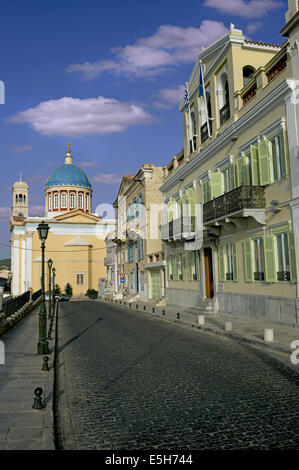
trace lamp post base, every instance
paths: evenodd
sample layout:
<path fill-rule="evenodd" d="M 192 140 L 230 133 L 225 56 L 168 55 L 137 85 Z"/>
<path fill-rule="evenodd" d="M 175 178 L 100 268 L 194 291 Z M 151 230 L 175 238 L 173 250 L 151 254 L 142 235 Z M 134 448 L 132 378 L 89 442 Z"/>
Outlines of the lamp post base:
<path fill-rule="evenodd" d="M 47 341 L 43 342 L 45 341 L 41 342 L 38 342 L 37 349 L 37 353 L 38 355 L 42 355 L 49 354 L 49 348 L 48 343 Z"/>

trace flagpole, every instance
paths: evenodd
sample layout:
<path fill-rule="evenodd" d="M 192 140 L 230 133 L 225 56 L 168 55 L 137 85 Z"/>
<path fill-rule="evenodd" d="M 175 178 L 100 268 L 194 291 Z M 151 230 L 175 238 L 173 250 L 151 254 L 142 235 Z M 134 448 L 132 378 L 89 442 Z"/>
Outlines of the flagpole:
<path fill-rule="evenodd" d="M 200 75 L 202 78 L 203 94 L 205 105 L 206 114 L 207 120 L 208 136 L 211 137 L 210 129 L 209 118 L 207 106 L 206 96 L 204 80 L 203 72 L 202 67 L 202 62 L 201 60 L 199 61 L 200 67 Z"/>
<path fill-rule="evenodd" d="M 186 89 L 188 101 L 187 104 L 188 116 L 189 124 L 188 122 L 189 136 L 189 141 L 191 136 L 191 142 L 192 154 L 194 151 L 193 135 L 192 128 L 191 116 L 189 102 L 189 97 L 188 82 L 186 82 Z"/>

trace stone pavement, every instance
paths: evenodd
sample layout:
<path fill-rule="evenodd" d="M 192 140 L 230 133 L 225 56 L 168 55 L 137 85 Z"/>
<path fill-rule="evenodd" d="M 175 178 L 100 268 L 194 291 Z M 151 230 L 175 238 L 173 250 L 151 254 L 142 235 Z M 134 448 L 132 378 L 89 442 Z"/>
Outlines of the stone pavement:
<path fill-rule="evenodd" d="M 54 439 L 53 411 L 52 410 L 54 371 L 53 364 L 54 350 L 54 340 L 49 342 L 49 372 L 42 372 L 43 356 L 37 356 L 37 351 L 39 320 L 39 307 L 37 307 L 24 318 L 15 326 L 0 337 L 5 346 L 5 364 L 0 364 L 0 450 L 55 450 Z M 43 396 L 45 408 L 41 410 L 32 410 L 35 387 L 41 387 L 44 391 Z"/>
<path fill-rule="evenodd" d="M 138 301 L 132 302 L 125 301 L 125 306 L 123 300 L 105 300 L 109 303 L 113 303 L 124 308 L 151 314 L 163 319 L 183 324 L 206 331 L 227 336 L 238 340 L 243 341 L 267 348 L 280 351 L 290 355 L 295 350 L 291 348 L 291 343 L 296 340 L 299 341 L 299 325 L 294 326 L 258 320 L 250 320 L 239 318 L 226 314 L 210 314 L 204 315 L 204 324 L 200 325 L 198 322 L 198 315 L 185 310 L 181 307 L 167 306 L 157 307 L 152 304 Z M 274 340 L 271 342 L 264 341 L 264 329 L 274 329 Z M 225 331 L 224 324 L 228 321 L 232 321 L 232 331 Z"/>

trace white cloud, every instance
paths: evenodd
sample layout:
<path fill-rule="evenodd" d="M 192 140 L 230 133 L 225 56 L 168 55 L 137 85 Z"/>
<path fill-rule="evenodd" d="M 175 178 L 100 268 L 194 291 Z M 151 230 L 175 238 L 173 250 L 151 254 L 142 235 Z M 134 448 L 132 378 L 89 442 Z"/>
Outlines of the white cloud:
<path fill-rule="evenodd" d="M 8 221 L 10 219 L 11 213 L 11 207 L 0 207 L 0 222 L 3 221 Z"/>
<path fill-rule="evenodd" d="M 262 30 L 263 28 L 263 23 L 259 22 L 251 22 L 253 23 L 248 23 L 246 27 L 246 32 L 249 34 L 251 34 L 259 30 Z"/>
<path fill-rule="evenodd" d="M 159 100 L 154 102 L 154 106 L 158 108 L 169 109 L 179 104 L 180 101 L 184 93 L 185 88 L 184 85 L 181 85 L 177 87 L 168 88 L 159 90 L 157 94 L 158 99 Z"/>
<path fill-rule="evenodd" d="M 121 182 L 122 176 L 115 174 L 110 174 L 98 173 L 97 175 L 92 178 L 94 182 L 98 183 L 109 184 L 117 184 Z"/>
<path fill-rule="evenodd" d="M 19 146 L 12 147 L 11 146 L 10 151 L 17 153 L 19 153 L 32 150 L 34 147 L 31 145 L 25 145 L 27 144 Z"/>
<path fill-rule="evenodd" d="M 231 14 L 237 16 L 248 18 L 258 18 L 266 14 L 284 6 L 284 2 L 277 0 L 252 0 L 248 1 L 240 0 L 227 0 L 223 1 L 215 0 L 204 0 L 204 6 L 209 7 L 215 8 L 221 12 Z"/>
<path fill-rule="evenodd" d="M 81 163 L 78 164 L 79 167 L 86 168 L 94 167 L 96 166 L 96 162 L 95 160 L 93 161 L 85 161 Z"/>
<path fill-rule="evenodd" d="M 36 131 L 44 135 L 58 135 L 68 137 L 121 132 L 125 130 L 130 126 L 140 124 L 147 124 L 152 122 L 152 117 L 139 106 L 133 103 L 122 103 L 112 98 L 107 98 L 100 96 L 96 98 L 83 99 L 68 97 L 64 97 L 60 99 L 42 102 L 34 108 L 19 112 L 14 116 L 5 121 L 15 123 L 27 123 Z"/>
<path fill-rule="evenodd" d="M 161 25 L 153 35 L 146 38 L 140 38 L 132 45 L 128 45 L 111 49 L 111 53 L 116 57 L 112 60 L 102 60 L 93 63 L 87 62 L 80 64 L 73 64 L 68 67 L 67 72 L 71 73 L 76 72 L 82 73 L 83 80 L 92 80 L 106 70 L 117 75 L 122 75 L 138 77 L 145 76 L 153 76 L 174 68 L 183 63 L 191 63 L 195 61 L 201 51 L 202 46 L 207 46 L 227 33 L 227 29 L 222 22 L 210 20 L 203 20 L 199 28 L 193 27 L 186 28 L 169 25 Z"/>
<path fill-rule="evenodd" d="M 44 216 L 45 214 L 45 205 L 39 206 L 41 205 L 38 205 L 34 206 L 29 206 L 29 216 Z"/>

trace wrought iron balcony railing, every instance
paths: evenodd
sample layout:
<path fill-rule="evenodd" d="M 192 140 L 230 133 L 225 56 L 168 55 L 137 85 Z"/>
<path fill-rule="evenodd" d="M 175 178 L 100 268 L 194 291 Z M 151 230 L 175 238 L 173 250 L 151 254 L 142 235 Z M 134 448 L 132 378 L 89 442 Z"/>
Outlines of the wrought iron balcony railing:
<path fill-rule="evenodd" d="M 185 240 L 190 238 L 190 237 L 194 236 L 195 228 L 195 216 L 182 216 L 174 220 L 161 226 L 161 234 L 162 240 L 177 240 L 181 239 Z"/>
<path fill-rule="evenodd" d="M 244 209 L 253 209 L 266 208 L 265 191 L 264 187 L 258 186 L 244 186 L 239 187 L 212 200 L 207 202 L 203 206 L 203 222 L 206 223 L 210 221 L 224 217 Z"/>

